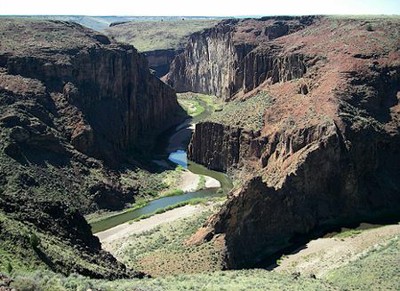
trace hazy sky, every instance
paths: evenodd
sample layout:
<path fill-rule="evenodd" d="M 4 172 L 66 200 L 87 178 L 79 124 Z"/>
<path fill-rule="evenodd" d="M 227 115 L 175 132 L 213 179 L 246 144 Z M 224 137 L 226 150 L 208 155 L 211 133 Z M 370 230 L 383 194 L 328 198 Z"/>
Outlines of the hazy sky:
<path fill-rule="evenodd" d="M 112 0 L 105 1 L 85 0 L 0 0 L 0 14 L 5 15 L 53 14 L 64 15 L 74 14 L 75 15 L 106 15 L 159 16 L 177 15 L 180 16 L 229 16 L 252 15 L 293 15 L 316 14 L 400 14 L 400 0 L 280 0 L 198 0 L 194 1 L 184 0 Z"/>

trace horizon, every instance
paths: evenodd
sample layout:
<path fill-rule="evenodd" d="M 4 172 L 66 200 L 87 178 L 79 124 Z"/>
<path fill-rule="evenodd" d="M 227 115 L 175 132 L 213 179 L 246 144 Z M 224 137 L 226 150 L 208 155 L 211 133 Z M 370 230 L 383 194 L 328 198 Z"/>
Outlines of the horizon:
<path fill-rule="evenodd" d="M 93 16 L 102 17 L 100 16 L 162 17 L 238 17 L 277 16 L 286 15 L 290 16 L 309 15 L 400 15 L 400 3 L 396 0 L 343 0 L 327 1 L 305 0 L 300 1 L 290 0 L 280 0 L 278 4 L 271 1 L 267 1 L 247 0 L 245 6 L 223 0 L 219 1 L 207 0 L 203 0 L 201 5 L 193 5 L 189 1 L 171 0 L 167 2 L 159 0 L 154 0 L 151 2 L 141 2 L 128 3 L 123 0 L 115 0 L 111 3 L 100 1 L 86 1 L 76 0 L 49 2 L 46 0 L 40 0 L 29 2 L 22 0 L 18 0 L 10 1 L 0 0 L 0 15 L 5 16 Z"/>

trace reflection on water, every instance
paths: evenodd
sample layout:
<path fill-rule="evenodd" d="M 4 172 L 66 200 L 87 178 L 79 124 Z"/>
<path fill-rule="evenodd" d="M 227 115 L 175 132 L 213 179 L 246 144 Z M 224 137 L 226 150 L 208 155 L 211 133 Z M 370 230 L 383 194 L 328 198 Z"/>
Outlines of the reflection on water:
<path fill-rule="evenodd" d="M 171 152 L 169 155 L 168 160 L 169 160 L 178 165 L 180 165 L 185 168 L 189 167 L 188 166 L 187 154 L 186 151 L 182 150 L 176 150 L 178 151 Z"/>

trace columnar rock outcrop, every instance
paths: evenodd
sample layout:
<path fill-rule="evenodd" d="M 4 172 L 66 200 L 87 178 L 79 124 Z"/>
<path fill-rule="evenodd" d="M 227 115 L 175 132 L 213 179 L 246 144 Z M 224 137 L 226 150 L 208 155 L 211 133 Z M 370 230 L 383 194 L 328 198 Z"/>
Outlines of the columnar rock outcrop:
<path fill-rule="evenodd" d="M 150 51 L 144 53 L 149 64 L 149 67 L 153 70 L 156 75 L 157 76 L 161 78 L 163 76 L 169 71 L 170 65 L 173 60 L 177 54 L 181 53 L 181 49 L 160 49 L 156 50 Z"/>
<path fill-rule="evenodd" d="M 204 165 L 209 169 L 226 172 L 231 166 L 237 166 L 242 160 L 252 158 L 261 158 L 261 154 L 264 152 L 264 148 L 267 143 L 265 138 L 260 137 L 260 132 L 255 132 L 251 130 L 245 130 L 241 128 L 233 127 L 211 122 L 202 122 L 197 124 L 188 150 L 188 154 L 191 160 Z"/>
<path fill-rule="evenodd" d="M 165 77 L 166 82 L 180 92 L 189 90 L 211 94 L 227 99 L 242 91 L 250 91 L 265 81 L 269 80 L 273 83 L 301 77 L 305 72 L 304 57 L 296 53 L 292 55 L 281 55 L 279 46 L 262 47 L 263 43 L 302 29 L 313 23 L 316 17 L 292 17 L 270 18 L 266 17 L 261 19 L 233 20 L 224 20 L 214 27 L 192 35 L 184 51 L 176 57 L 171 66 L 170 72 Z"/>

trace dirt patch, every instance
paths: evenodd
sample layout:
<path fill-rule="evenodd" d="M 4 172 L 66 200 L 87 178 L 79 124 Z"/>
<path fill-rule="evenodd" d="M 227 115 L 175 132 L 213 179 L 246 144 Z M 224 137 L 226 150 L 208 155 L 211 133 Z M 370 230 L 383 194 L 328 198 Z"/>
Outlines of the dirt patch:
<path fill-rule="evenodd" d="M 177 188 L 183 190 L 184 192 L 188 192 L 195 191 L 198 189 L 200 181 L 200 175 L 195 174 L 189 171 L 185 170 L 182 174 L 180 180 L 181 178 L 181 182 L 178 184 Z M 204 176 L 205 180 L 205 185 L 204 183 L 205 188 L 217 188 L 221 187 L 221 183 L 217 180 L 213 178 L 208 176 Z"/>
<path fill-rule="evenodd" d="M 180 189 L 184 191 L 185 192 L 195 191 L 200 181 L 200 176 L 189 171 L 185 170 L 182 174 L 180 179 L 181 181 L 178 186 L 178 189 Z"/>
<path fill-rule="evenodd" d="M 283 257 L 279 262 L 279 266 L 273 270 L 279 272 L 284 272 L 293 273 L 298 272 L 305 275 L 309 275 L 313 274 L 319 278 L 323 277 L 330 271 L 341 267 L 357 259 L 362 255 L 380 245 L 384 244 L 392 238 L 400 235 L 400 225 L 389 225 L 372 229 L 364 230 L 360 232 L 350 232 L 349 235 L 339 235 L 329 238 L 321 238 L 310 242 L 303 248 L 294 253 Z"/>

